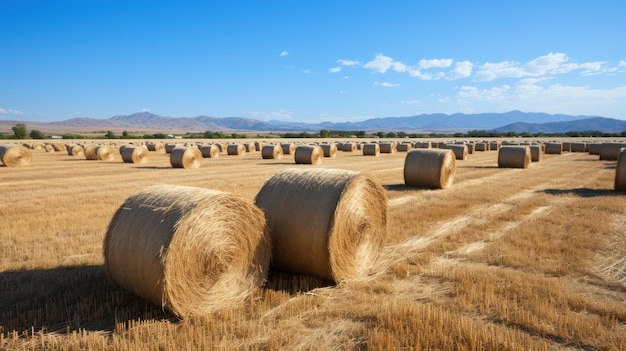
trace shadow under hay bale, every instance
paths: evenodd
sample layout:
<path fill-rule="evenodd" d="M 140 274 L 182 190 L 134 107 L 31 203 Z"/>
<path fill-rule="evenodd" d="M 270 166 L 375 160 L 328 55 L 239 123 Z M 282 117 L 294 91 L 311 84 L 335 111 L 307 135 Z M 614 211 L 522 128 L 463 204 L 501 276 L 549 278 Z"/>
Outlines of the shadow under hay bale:
<path fill-rule="evenodd" d="M 385 242 L 387 222 L 387 200 L 384 188 L 370 176 L 352 171 L 316 168 L 304 170 L 298 169 L 289 169 L 278 172 L 267 180 L 257 195 L 255 201 L 265 214 L 272 242 L 272 267 L 281 271 L 312 275 L 336 282 L 361 278 L 368 275 L 376 262 Z"/>
<path fill-rule="evenodd" d="M 404 178 L 406 186 L 440 189 L 445 189 L 452 185 L 456 170 L 456 158 L 452 150 L 442 149 L 416 149 L 408 152 L 405 160 L 404 169 Z"/>
<path fill-rule="evenodd" d="M 104 243 L 104 254 L 108 275 L 113 282 L 135 294 L 165 308 L 180 317 L 202 315 L 239 304 L 255 289 L 263 284 L 266 280 L 271 250 L 263 213 L 249 201 L 227 193 L 201 188 L 167 185 L 156 185 L 131 195 L 120 207 L 109 224 Z"/>

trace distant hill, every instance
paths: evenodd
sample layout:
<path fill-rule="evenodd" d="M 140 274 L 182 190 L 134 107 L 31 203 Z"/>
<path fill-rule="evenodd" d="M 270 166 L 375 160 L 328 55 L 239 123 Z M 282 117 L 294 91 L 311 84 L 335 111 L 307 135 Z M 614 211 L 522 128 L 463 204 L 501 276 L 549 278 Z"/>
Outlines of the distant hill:
<path fill-rule="evenodd" d="M 214 131 L 283 132 L 316 132 L 321 129 L 340 130 L 361 130 L 369 132 L 384 131 L 428 132 L 464 132 L 470 130 L 493 130 L 505 132 L 513 131 L 520 133 L 529 132 L 533 133 L 542 132 L 546 133 L 576 131 L 622 132 L 626 130 L 626 121 L 609 118 L 590 116 L 552 115 L 544 113 L 533 113 L 518 111 L 511 111 L 505 113 L 457 114 L 427 114 L 405 117 L 393 117 L 375 118 L 357 122 L 329 122 L 313 123 L 282 121 L 275 120 L 267 121 L 238 117 L 219 118 L 210 116 L 186 117 L 168 117 L 146 112 L 114 116 L 107 119 L 97 119 L 86 117 L 79 117 L 66 120 L 47 123 L 25 122 L 31 129 L 38 129 L 45 132 L 51 130 L 57 131 L 70 130 L 92 131 L 115 130 L 164 132 L 177 131 L 201 132 L 208 130 Z M 4 131 L 20 121 L 0 121 L 0 126 Z"/>
<path fill-rule="evenodd" d="M 494 129 L 497 131 L 504 132 L 512 132 L 523 133 L 527 132 L 534 133 L 563 133 L 573 131 L 597 131 L 610 133 L 626 131 L 626 121 L 611 118 L 599 117 L 594 117 L 569 121 L 565 121 L 542 123 L 532 123 L 518 122 Z"/>

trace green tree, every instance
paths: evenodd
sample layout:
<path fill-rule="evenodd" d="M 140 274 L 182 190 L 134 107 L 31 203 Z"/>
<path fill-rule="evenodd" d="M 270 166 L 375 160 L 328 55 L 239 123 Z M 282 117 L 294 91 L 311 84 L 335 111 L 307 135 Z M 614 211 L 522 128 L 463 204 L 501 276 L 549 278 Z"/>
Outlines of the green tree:
<path fill-rule="evenodd" d="M 323 138 L 329 138 L 330 136 L 330 130 L 326 129 L 322 129 L 321 131 L 320 129 L 320 137 Z"/>
<path fill-rule="evenodd" d="M 29 136 L 33 139 L 45 139 L 45 136 L 41 131 L 33 129 L 29 134 Z"/>
<path fill-rule="evenodd" d="M 12 127 L 12 129 L 14 133 L 14 137 L 17 139 L 25 139 L 27 135 L 27 129 L 26 125 L 22 123 L 19 123 Z"/>
<path fill-rule="evenodd" d="M 0 139 L 5 139 L 5 137 L 4 133 L 0 133 Z"/>
<path fill-rule="evenodd" d="M 124 138 L 128 138 L 129 137 L 129 133 L 127 131 L 123 131 L 122 133 L 122 137 Z"/>
<path fill-rule="evenodd" d="M 115 132 L 113 132 L 109 130 L 109 132 L 108 130 L 104 136 L 105 138 L 109 139 L 113 139 L 117 138 L 115 134 L 113 133 Z"/>

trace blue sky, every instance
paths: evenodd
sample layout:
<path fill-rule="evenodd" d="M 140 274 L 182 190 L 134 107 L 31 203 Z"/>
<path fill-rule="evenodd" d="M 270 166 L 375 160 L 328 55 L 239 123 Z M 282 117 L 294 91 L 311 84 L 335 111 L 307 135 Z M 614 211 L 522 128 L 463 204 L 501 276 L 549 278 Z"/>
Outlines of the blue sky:
<path fill-rule="evenodd" d="M 626 120 L 626 1 L 578 1 L 574 0 L 510 1 L 341 1 L 219 1 L 58 1 L 0 0 L 0 120 L 51 121 L 80 117 L 104 118 L 143 111 L 174 117 L 193 117 L 201 115 L 314 122 L 327 121 L 356 121 L 374 117 L 409 116 L 425 113 L 468 113 L 521 111 L 605 116 Z"/>

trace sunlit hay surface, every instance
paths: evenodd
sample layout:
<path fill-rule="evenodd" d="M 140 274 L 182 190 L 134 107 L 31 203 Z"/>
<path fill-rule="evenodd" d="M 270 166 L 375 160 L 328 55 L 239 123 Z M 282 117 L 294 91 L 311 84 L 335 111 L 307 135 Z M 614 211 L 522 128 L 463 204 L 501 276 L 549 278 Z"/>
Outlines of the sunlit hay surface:
<path fill-rule="evenodd" d="M 151 152 L 147 164 L 124 163 L 119 155 L 109 162 L 96 162 L 63 153 L 32 149 L 32 167 L 0 167 L 0 253 L 0 349 L 15 350 L 362 350 L 424 350 L 428 349 L 503 350 L 626 350 L 626 289 L 624 285 L 624 194 L 615 192 L 616 163 L 585 152 L 566 152 L 560 155 L 544 154 L 541 161 L 524 170 L 498 168 L 496 151 L 477 152 L 458 164 L 453 185 L 444 191 L 405 186 L 402 173 L 406 153 L 384 154 L 377 158 L 363 157 L 361 153 L 340 152 L 317 167 L 366 172 L 386 189 L 388 204 L 388 234 L 372 277 L 336 284 L 318 277 L 270 270 L 267 282 L 240 305 L 180 321 L 171 313 L 108 282 L 101 248 L 108 224 L 127 197 L 147 187 L 164 183 L 227 191 L 252 201 L 267 179 L 285 168 L 311 169 L 311 165 L 294 165 L 293 161 L 263 159 L 260 153 L 239 156 L 201 159 L 198 169 L 173 169 L 166 153 Z M 418 139 L 414 142 L 449 143 L 444 139 L 430 140 Z M 625 140 L 594 138 L 594 143 Z M 343 143 L 351 140 L 320 139 L 327 142 Z M 558 142 L 581 141 L 571 137 Z M 251 142 L 247 140 L 228 140 L 232 143 Z M 286 140 L 262 140 L 267 144 Z M 111 141 L 90 141 L 95 145 Z M 471 140 L 490 143 L 495 140 Z"/>

